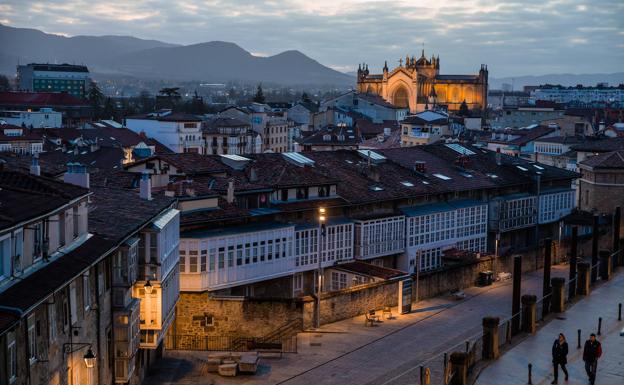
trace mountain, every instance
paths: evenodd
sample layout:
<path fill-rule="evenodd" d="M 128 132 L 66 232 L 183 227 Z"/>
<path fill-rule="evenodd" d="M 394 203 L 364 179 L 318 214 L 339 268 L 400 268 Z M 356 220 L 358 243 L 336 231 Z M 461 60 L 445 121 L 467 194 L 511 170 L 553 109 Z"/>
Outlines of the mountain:
<path fill-rule="evenodd" d="M 526 85 L 559 84 L 563 86 L 574 86 L 581 84 L 588 86 L 594 86 L 598 83 L 605 82 L 612 86 L 624 83 L 624 72 L 608 74 L 553 74 L 534 76 L 526 76 L 499 78 L 490 78 L 489 83 L 490 89 L 501 89 L 503 83 L 512 84 L 515 90 L 521 90 Z"/>
<path fill-rule="evenodd" d="M 189 81 L 225 82 L 231 80 L 239 80 L 259 82 L 272 82 L 282 84 L 323 84 L 350 85 L 354 83 L 353 77 L 326 67 L 298 51 L 286 51 L 270 57 L 257 57 L 233 43 L 217 41 L 183 46 L 125 36 L 84 36 L 66 37 L 44 33 L 35 29 L 16 28 L 0 25 L 0 73 L 14 74 L 16 63 L 41 62 L 65 62 L 86 64 L 94 74 L 125 75 L 140 78 Z"/>

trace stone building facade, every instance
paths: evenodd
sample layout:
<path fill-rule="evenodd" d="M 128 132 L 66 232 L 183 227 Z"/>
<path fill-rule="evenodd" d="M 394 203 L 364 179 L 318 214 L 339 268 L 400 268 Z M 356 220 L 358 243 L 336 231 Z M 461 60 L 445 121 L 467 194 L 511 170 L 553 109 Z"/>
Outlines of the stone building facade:
<path fill-rule="evenodd" d="M 398 67 L 390 70 L 386 61 L 382 74 L 370 74 L 368 65 L 360 66 L 357 73 L 357 92 L 379 95 L 384 99 L 398 107 L 408 107 L 411 113 L 416 113 L 435 106 L 446 106 L 449 111 L 458 111 L 464 101 L 469 109 L 485 109 L 487 105 L 488 79 L 488 66 L 482 65 L 477 75 L 440 75 L 440 61 L 439 57 L 426 58 L 423 50 L 420 58 L 406 56 L 405 62 L 400 58 Z"/>
<path fill-rule="evenodd" d="M 583 210 L 603 214 L 611 214 L 617 206 L 624 207 L 624 151 L 615 151 L 590 157 L 586 159 L 579 164 L 581 175 L 579 182 L 579 207 Z"/>

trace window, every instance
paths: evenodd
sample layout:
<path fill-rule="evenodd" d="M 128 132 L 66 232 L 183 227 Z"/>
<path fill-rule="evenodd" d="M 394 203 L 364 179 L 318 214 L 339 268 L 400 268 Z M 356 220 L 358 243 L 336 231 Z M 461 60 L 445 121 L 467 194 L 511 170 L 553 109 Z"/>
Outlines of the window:
<path fill-rule="evenodd" d="M 295 292 L 299 292 L 302 291 L 303 287 L 303 274 L 299 273 L 297 274 L 295 274 L 293 278 L 293 289 Z"/>
<path fill-rule="evenodd" d="M 341 290 L 346 288 L 347 286 L 347 273 L 333 272 L 331 274 L 331 289 L 334 290 Z"/>
<path fill-rule="evenodd" d="M 83 274 L 83 295 L 84 309 L 86 310 L 90 310 L 91 300 L 90 279 L 89 274 L 88 272 L 87 272 Z"/>
<path fill-rule="evenodd" d="M 281 200 L 283 201 L 287 201 L 288 199 L 288 189 L 282 189 L 281 192 Z"/>
<path fill-rule="evenodd" d="M 59 215 L 59 246 L 64 246 L 65 244 L 65 227 L 66 225 L 65 212 L 61 212 Z"/>
<path fill-rule="evenodd" d="M 329 186 L 320 186 L 318 189 L 318 196 L 321 197 L 328 197 L 329 195 L 329 190 L 330 192 Z"/>
<path fill-rule="evenodd" d="M 79 233 L 79 223 L 80 219 L 79 218 L 78 207 L 76 206 L 74 207 L 73 208 L 73 238 L 74 238 L 78 237 Z"/>
<path fill-rule="evenodd" d="M 54 303 L 48 305 L 48 318 L 49 334 L 50 342 L 53 342 L 56 338 L 57 333 L 56 320 L 56 308 Z"/>
<path fill-rule="evenodd" d="M 70 284 L 69 291 L 70 295 L 69 298 L 69 309 L 70 315 L 71 325 L 74 325 L 77 321 L 78 320 L 77 315 L 77 303 L 76 286 L 75 282 L 71 282 Z"/>
<path fill-rule="evenodd" d="M 43 250 L 42 246 L 43 238 L 42 240 L 43 235 L 42 233 L 43 227 L 41 222 L 34 224 L 33 229 L 33 260 L 37 260 L 42 257 L 42 252 Z"/>
<path fill-rule="evenodd" d="M 13 383 L 17 378 L 17 354 L 15 338 L 14 332 L 9 332 L 7 339 L 7 362 L 8 378 L 10 383 Z"/>
<path fill-rule="evenodd" d="M 28 326 L 28 332 L 27 330 L 28 340 L 28 348 L 29 360 L 32 365 L 37 359 L 36 354 L 37 356 L 37 351 L 35 323 L 35 315 L 31 314 L 28 318 L 27 322 Z"/>
<path fill-rule="evenodd" d="M 10 244 L 10 236 L 7 235 L 7 237 L 3 239 L 0 239 L 0 278 L 6 277 L 10 276 L 11 261 Z"/>
<path fill-rule="evenodd" d="M 297 189 L 297 199 L 307 199 L 308 197 L 308 188 L 306 187 L 300 187 L 298 188 Z"/>

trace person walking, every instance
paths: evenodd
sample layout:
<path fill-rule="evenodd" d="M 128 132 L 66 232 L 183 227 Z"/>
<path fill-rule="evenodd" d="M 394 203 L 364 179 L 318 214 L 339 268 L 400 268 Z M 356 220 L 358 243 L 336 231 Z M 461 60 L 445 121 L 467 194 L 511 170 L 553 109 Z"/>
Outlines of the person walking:
<path fill-rule="evenodd" d="M 565 381 L 568 381 L 568 372 L 566 368 L 568 351 L 568 345 L 565 337 L 563 333 L 560 333 L 558 337 L 554 342 L 552 348 L 552 358 L 554 374 L 554 379 L 550 384 L 558 384 L 558 369 L 560 365 L 562 370 L 565 375 Z"/>
<path fill-rule="evenodd" d="M 600 342 L 596 339 L 596 335 L 592 333 L 589 339 L 585 342 L 583 354 L 583 360 L 585 363 L 585 369 L 589 379 L 591 385 L 594 385 L 597 372 L 597 362 L 602 354 L 602 350 Z"/>

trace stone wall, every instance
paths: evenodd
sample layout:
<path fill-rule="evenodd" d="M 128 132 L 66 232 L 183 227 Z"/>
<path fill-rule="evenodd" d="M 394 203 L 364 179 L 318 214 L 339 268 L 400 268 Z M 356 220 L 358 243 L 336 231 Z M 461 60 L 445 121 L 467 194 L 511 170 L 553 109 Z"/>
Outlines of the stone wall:
<path fill-rule="evenodd" d="M 181 335 L 262 337 L 293 320 L 301 318 L 301 302 L 296 300 L 274 299 L 218 298 L 210 297 L 208 293 L 198 293 L 182 292 L 176 309 L 177 313 L 173 329 L 173 334 Z"/>

